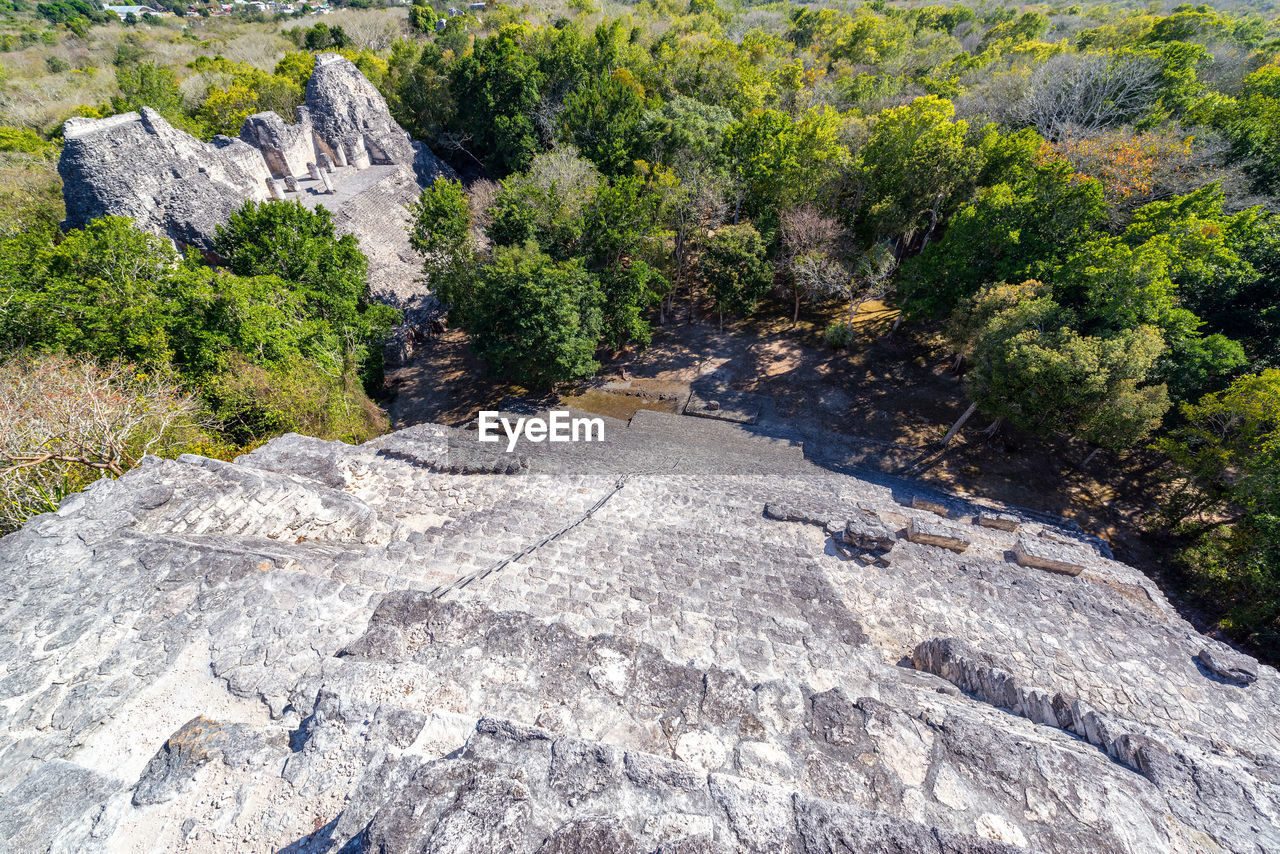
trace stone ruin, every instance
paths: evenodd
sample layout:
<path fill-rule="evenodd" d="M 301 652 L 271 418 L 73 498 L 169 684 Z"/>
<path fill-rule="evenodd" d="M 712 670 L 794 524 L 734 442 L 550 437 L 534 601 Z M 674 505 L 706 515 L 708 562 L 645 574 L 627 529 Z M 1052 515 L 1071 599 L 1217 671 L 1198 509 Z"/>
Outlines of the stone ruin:
<path fill-rule="evenodd" d="M 535 852 L 833 854 L 837 852 L 1011 853 L 1280 851 L 1280 675 L 1195 631 L 1143 574 L 1113 559 L 1103 544 L 1043 515 L 940 495 L 909 482 L 844 474 L 811 462 L 800 444 L 757 427 L 641 410 L 628 422 L 608 421 L 604 443 L 523 446 L 514 456 L 476 442 L 474 431 L 419 425 L 356 447 L 289 435 L 230 463 L 193 456 L 148 461 L 119 480 L 103 480 L 0 542 L 0 835 L 13 851 Z"/>
<path fill-rule="evenodd" d="M 207 144 L 174 127 L 152 108 L 102 119 L 72 118 L 64 126 L 65 145 L 59 165 L 67 211 L 66 228 L 80 227 L 105 214 L 132 218 L 141 228 L 170 237 L 180 248 L 193 247 L 212 255 L 215 229 L 246 201 L 296 200 L 311 208 L 323 204 L 332 214 L 339 234 L 354 233 L 370 261 L 371 290 L 384 300 L 400 304 L 421 293 L 420 260 L 407 242 L 407 206 L 416 200 L 422 188 L 452 171 L 423 144 L 413 140 L 393 119 L 382 96 L 349 60 L 334 54 L 320 54 L 306 88 L 305 99 L 292 125 L 273 112 L 255 114 L 244 121 L 238 140 L 220 135 Z"/>

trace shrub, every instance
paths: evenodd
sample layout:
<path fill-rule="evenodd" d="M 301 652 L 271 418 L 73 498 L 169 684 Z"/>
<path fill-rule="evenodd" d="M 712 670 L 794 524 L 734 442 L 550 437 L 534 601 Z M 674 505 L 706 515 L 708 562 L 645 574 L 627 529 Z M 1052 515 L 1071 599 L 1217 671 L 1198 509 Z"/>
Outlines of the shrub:
<path fill-rule="evenodd" d="M 290 432 L 358 444 L 386 432 L 388 424 L 385 414 L 366 395 L 356 371 L 350 364 L 337 376 L 328 373 L 319 364 L 297 357 L 270 364 L 255 364 L 238 355 L 228 360 L 228 367 L 205 385 L 204 396 L 229 438 L 236 443 L 250 442 L 257 438 Z"/>
<path fill-rule="evenodd" d="M 827 345 L 833 349 L 844 349 L 848 347 L 852 338 L 852 328 L 846 323 L 842 321 L 837 321 L 830 324 L 826 329 L 824 333 L 824 338 Z"/>

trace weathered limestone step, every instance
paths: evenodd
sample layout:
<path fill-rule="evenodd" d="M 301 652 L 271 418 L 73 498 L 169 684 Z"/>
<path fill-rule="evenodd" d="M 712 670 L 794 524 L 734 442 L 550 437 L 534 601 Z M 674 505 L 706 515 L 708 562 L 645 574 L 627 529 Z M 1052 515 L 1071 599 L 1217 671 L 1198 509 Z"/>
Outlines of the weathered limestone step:
<path fill-rule="evenodd" d="M 319 539 L 369 545 L 388 542 L 391 534 L 389 526 L 379 523 L 378 514 L 366 503 L 342 491 L 306 479 L 187 454 L 160 469 L 166 476 L 145 509 L 151 511 L 137 529 L 158 533 L 199 535 L 211 531 L 230 536 L 261 536 L 273 539 L 297 540 Z"/>
<path fill-rule="evenodd" d="M 753 452 L 783 459 L 800 460 L 804 459 L 803 446 L 798 434 L 785 438 L 773 437 L 762 431 L 719 421 L 639 409 L 630 421 L 631 435 L 653 440 L 675 440 L 682 446 L 703 446 L 718 448 L 724 452 L 738 451 Z"/>
<path fill-rule="evenodd" d="M 908 522 L 907 537 L 911 542 L 938 547 L 957 552 L 964 552 L 971 543 L 971 539 L 961 528 L 915 517 Z"/>
<path fill-rule="evenodd" d="M 366 775 L 334 831 L 339 841 L 360 833 L 371 850 L 403 851 L 463 845 L 468 850 L 527 852 L 609 852 L 615 854 L 646 852 L 769 852 L 773 854 L 844 850 L 855 838 L 860 851 L 909 851 L 919 854 L 1015 854 L 1020 848 L 988 837 L 949 831 L 727 775 L 707 773 L 690 765 L 590 741 L 564 737 L 505 719 L 485 717 L 459 756 L 439 763 L 410 758 L 389 762 Z"/>
<path fill-rule="evenodd" d="M 1080 699 L 1043 686 L 1027 686 L 995 664 L 992 658 L 955 638 L 937 638 L 919 645 L 911 658 L 917 668 L 945 678 L 970 695 L 1041 724 L 1072 732 L 1120 763 L 1149 779 L 1158 789 L 1172 791 L 1171 807 L 1184 822 L 1209 836 L 1226 850 L 1249 850 L 1260 843 L 1264 849 L 1280 847 L 1280 829 L 1271 823 L 1276 809 L 1269 786 L 1254 786 L 1260 770 L 1246 757 L 1221 757 L 1211 741 L 1185 740 L 1172 732 L 1148 728 L 1137 722 L 1099 712 Z M 1238 831 L 1240 824 L 1271 825 L 1256 840 Z M 1223 824 L 1222 815 L 1232 815 L 1237 821 Z M 1192 794 L 1189 802 L 1178 796 Z"/>
<path fill-rule="evenodd" d="M 789 678 L 755 682 L 720 667 L 698 668 L 672 662 L 651 645 L 608 635 L 582 637 L 560 623 L 547 623 L 524 614 L 494 612 L 477 602 L 444 602 L 421 596 L 387 598 L 371 621 L 369 632 L 343 652 L 349 669 L 320 689 L 328 709 L 341 707 L 347 721 L 392 717 L 387 702 L 408 715 L 422 696 L 445 696 L 451 715 L 484 714 L 536 722 L 570 740 L 604 741 L 606 751 L 641 751 L 684 763 L 703 773 L 727 775 L 896 815 L 962 834 L 980 826 L 983 814 L 1016 839 L 1042 851 L 1107 850 L 1129 831 L 1122 816 L 1112 816 L 1100 823 L 1088 821 L 1054 831 L 1025 812 L 1021 785 L 1030 786 L 1049 803 L 1065 797 L 1034 770 L 1038 767 L 1092 769 L 1100 786 L 1143 802 L 1161 800 L 1147 781 L 1085 749 L 1072 737 L 1023 722 L 1009 740 L 987 739 L 975 753 L 970 742 L 999 713 L 913 671 L 890 667 L 863 674 L 857 688 L 816 691 Z M 1021 770 L 1013 791 L 990 775 L 990 766 Z M 908 771 L 905 756 L 929 757 L 924 768 Z M 482 660 L 489 674 L 504 674 L 497 684 L 473 665 Z"/>

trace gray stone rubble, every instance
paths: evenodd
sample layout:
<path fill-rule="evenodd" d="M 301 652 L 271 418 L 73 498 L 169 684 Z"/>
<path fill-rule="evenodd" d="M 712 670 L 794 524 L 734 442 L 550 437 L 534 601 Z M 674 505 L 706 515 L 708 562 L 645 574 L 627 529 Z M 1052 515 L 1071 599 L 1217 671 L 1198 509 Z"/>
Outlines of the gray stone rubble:
<path fill-rule="evenodd" d="M 915 485 L 839 475 L 811 465 L 796 444 L 730 423 L 640 410 L 630 423 L 609 421 L 605 443 L 522 446 L 514 457 L 475 445 L 473 432 L 424 424 L 356 447 L 287 435 L 234 462 L 152 459 L 117 481 L 101 481 L 0 543 L 0 834 L 14 851 L 563 852 L 1264 852 L 1280 850 L 1280 679 L 1275 671 L 1194 632 L 1144 575 L 1084 545 L 1085 537 L 1017 510 L 1018 532 L 981 525 L 982 508 L 950 497 L 947 528 L 969 540 L 963 553 L 900 538 L 900 532 L 941 519 L 911 506 Z M 1075 543 L 1088 561 L 1077 577 L 1021 565 L 1010 556 L 1021 536 Z M 849 560 L 837 545 L 882 555 L 873 564 Z"/>

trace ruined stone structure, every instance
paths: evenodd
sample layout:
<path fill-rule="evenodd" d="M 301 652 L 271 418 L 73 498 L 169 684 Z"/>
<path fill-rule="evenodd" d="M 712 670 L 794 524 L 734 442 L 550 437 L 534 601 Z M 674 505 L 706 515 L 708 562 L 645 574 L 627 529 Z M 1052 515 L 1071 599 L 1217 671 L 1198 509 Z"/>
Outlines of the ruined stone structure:
<path fill-rule="evenodd" d="M 356 447 L 288 435 L 231 464 L 195 457 L 149 462 L 117 481 L 101 481 L 0 542 L 0 835 L 13 851 L 588 852 L 931 852 L 1264 852 L 1280 850 L 1280 675 L 1192 630 L 1144 575 L 1112 559 L 1101 542 L 1027 511 L 974 504 L 898 481 L 862 479 L 813 464 L 796 442 L 745 425 L 641 411 L 629 423 L 609 421 L 604 443 L 525 446 L 512 456 L 464 431 L 421 425 Z"/>
<path fill-rule="evenodd" d="M 401 302 L 419 292 L 420 261 L 407 242 L 407 207 L 427 184 L 450 170 L 423 145 L 415 141 L 392 119 L 384 99 L 351 62 L 335 54 L 320 54 L 306 90 L 306 100 L 291 125 L 271 111 L 248 117 L 237 140 L 221 136 L 206 144 L 172 126 L 151 108 L 99 120 L 73 117 L 64 126 L 65 145 L 59 165 L 67 211 L 66 227 L 79 227 L 105 214 L 129 217 L 147 230 L 170 237 L 180 246 L 212 252 L 215 229 L 246 201 L 297 200 L 310 207 L 322 204 L 333 213 L 338 232 L 355 234 L 369 259 L 372 291 L 390 301 Z"/>

